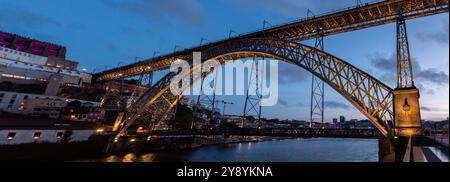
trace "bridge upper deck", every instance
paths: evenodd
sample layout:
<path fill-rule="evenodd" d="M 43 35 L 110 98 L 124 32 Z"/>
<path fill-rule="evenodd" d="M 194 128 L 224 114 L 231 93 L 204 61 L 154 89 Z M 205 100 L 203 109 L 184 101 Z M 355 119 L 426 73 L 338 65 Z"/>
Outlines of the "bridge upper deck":
<path fill-rule="evenodd" d="M 395 22 L 398 16 L 402 16 L 406 19 L 411 19 L 448 12 L 449 10 L 449 0 L 389 0 L 385 1 L 378 1 L 362 5 L 317 16 L 311 17 L 282 25 L 265 29 L 227 39 L 214 42 L 196 47 L 149 59 L 125 66 L 120 67 L 98 73 L 94 75 L 94 81 L 102 82 L 125 77 L 129 77 L 141 74 L 147 72 L 152 72 L 167 69 L 175 58 L 182 58 L 192 54 L 192 52 L 205 50 L 227 42 L 250 38 L 267 37 L 272 37 L 299 42 L 313 38 L 317 35 L 316 31 L 320 28 L 325 36 L 337 34 L 381 25 Z"/>

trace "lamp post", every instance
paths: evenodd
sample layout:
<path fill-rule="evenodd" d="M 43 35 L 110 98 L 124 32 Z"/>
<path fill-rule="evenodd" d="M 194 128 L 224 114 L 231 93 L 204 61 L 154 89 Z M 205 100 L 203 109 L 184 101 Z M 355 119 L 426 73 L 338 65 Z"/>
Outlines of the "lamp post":
<path fill-rule="evenodd" d="M 231 39 L 233 33 L 239 36 L 239 34 L 235 31 L 231 29 L 229 32 L 229 39 Z"/>
<path fill-rule="evenodd" d="M 135 63 L 139 62 L 137 61 L 144 58 L 140 57 L 135 57 L 134 59 L 134 63 Z"/>
<path fill-rule="evenodd" d="M 205 38 L 201 38 L 200 42 L 200 46 L 202 46 L 203 41 L 209 41 Z"/>
<path fill-rule="evenodd" d="M 154 59 L 156 55 L 161 53 L 158 51 L 154 51 L 153 56 Z"/>

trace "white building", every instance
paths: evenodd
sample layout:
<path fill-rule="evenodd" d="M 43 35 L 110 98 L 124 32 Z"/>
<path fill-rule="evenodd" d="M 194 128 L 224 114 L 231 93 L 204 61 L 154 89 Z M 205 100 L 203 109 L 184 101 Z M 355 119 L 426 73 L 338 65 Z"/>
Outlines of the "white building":
<path fill-rule="evenodd" d="M 36 99 L 32 98 L 25 101 L 24 102 L 25 104 L 18 109 L 23 112 L 23 114 L 35 116 L 47 116 L 50 118 L 58 118 L 60 117 L 60 113 L 63 107 L 67 105 L 66 101 L 61 99 L 45 98 Z"/>
<path fill-rule="evenodd" d="M 0 111 L 12 113 L 22 114 L 26 114 L 25 112 L 30 110 L 31 109 L 33 109 L 29 106 L 28 110 L 26 105 L 28 100 L 38 100 L 36 101 L 30 101 L 33 102 L 39 102 L 39 103 L 43 102 L 45 106 L 45 104 L 50 104 L 52 105 L 48 107 L 53 107 L 53 103 L 58 104 L 58 106 L 64 107 L 66 105 L 59 102 L 64 102 L 66 103 L 77 100 L 83 103 L 92 103 L 94 107 L 99 105 L 99 103 L 97 102 L 93 102 L 74 99 L 68 99 L 55 96 L 50 96 L 37 94 L 33 94 L 13 92 L 0 91 Z"/>
<path fill-rule="evenodd" d="M 59 58 L 49 57 L 45 57 L 31 54 L 4 47 L 0 47 L 0 80 L 17 82 L 30 83 L 37 82 L 48 81 L 51 75 L 58 73 L 62 74 L 62 79 L 64 84 L 80 85 L 83 83 L 91 83 L 92 75 L 88 73 L 79 71 L 76 70 L 76 62 L 65 60 L 60 60 L 56 61 L 55 59 L 61 59 Z"/>

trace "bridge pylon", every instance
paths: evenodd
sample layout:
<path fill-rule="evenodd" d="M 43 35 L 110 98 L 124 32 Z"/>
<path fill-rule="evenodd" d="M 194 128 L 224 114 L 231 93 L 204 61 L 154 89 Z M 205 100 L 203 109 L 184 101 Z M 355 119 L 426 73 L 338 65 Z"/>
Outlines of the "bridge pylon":
<path fill-rule="evenodd" d="M 405 137 L 419 135 L 421 134 L 421 120 L 419 98 L 419 90 L 415 87 L 414 82 L 413 70 L 411 60 L 406 26 L 405 19 L 400 15 L 396 22 L 397 30 L 397 88 L 393 91 L 394 107 L 393 109 L 394 113 L 394 136 L 401 137 Z"/>
<path fill-rule="evenodd" d="M 212 70 L 212 74 L 214 74 L 214 77 L 212 77 L 202 76 L 200 86 L 200 92 L 197 98 L 196 104 L 193 108 L 193 115 L 191 124 L 190 128 L 195 130 L 199 118 L 197 115 L 199 110 L 203 107 L 206 109 L 210 109 L 210 112 L 208 116 L 211 120 L 212 119 L 214 115 L 216 106 L 215 104 L 216 98 L 216 92 L 218 81 L 217 83 L 217 78 L 220 71 L 218 70 Z M 214 83 L 214 86 L 212 90 L 205 90 L 206 88 L 202 86 L 205 82 L 208 83 Z M 204 73 L 200 70 L 201 74 L 205 74 Z M 200 69 L 202 69 L 203 67 L 202 65 Z M 204 93 L 207 92 L 207 94 Z M 211 94 L 208 93 L 213 93 Z"/>
<path fill-rule="evenodd" d="M 264 58 L 260 63 L 258 59 L 254 56 L 248 80 L 248 85 L 246 95 L 242 120 L 241 125 L 242 128 L 245 128 L 245 125 L 247 117 L 251 115 L 255 115 L 257 120 L 256 122 L 257 122 L 258 127 L 260 126 L 261 122 L 261 112 L 262 108 L 261 105 L 261 101 L 263 93 L 262 90 L 262 86 L 264 79 L 263 79 L 265 67 L 265 63 Z"/>
<path fill-rule="evenodd" d="M 312 73 L 311 88 L 310 110 L 310 118 L 309 127 L 313 129 L 313 125 L 314 121 L 320 121 L 321 123 L 321 127 L 324 128 L 324 81 L 317 77 L 313 74 Z M 320 50 L 323 51 L 324 49 L 324 35 L 322 29 L 318 27 L 317 30 L 317 36 L 318 36 L 315 40 L 315 48 Z M 318 61 L 314 61 L 311 69 L 315 69 L 319 67 L 320 62 Z"/>

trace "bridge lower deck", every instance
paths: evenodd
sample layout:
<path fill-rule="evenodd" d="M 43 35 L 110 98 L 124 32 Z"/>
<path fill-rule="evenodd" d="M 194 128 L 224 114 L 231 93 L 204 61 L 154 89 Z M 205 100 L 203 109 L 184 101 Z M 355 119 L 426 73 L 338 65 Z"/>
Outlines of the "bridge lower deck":
<path fill-rule="evenodd" d="M 145 136 L 211 136 L 216 135 L 231 136 L 262 136 L 285 137 L 303 137 L 307 138 L 312 137 L 321 137 L 344 138 L 383 138 L 383 135 L 376 130 L 372 129 L 319 129 L 301 128 L 297 129 L 279 128 L 271 128 L 269 129 L 245 129 L 223 130 L 179 130 L 175 131 L 169 130 L 157 130 L 150 132 L 140 132 L 128 133 L 127 137 L 132 138 L 134 137 L 139 138 Z"/>

